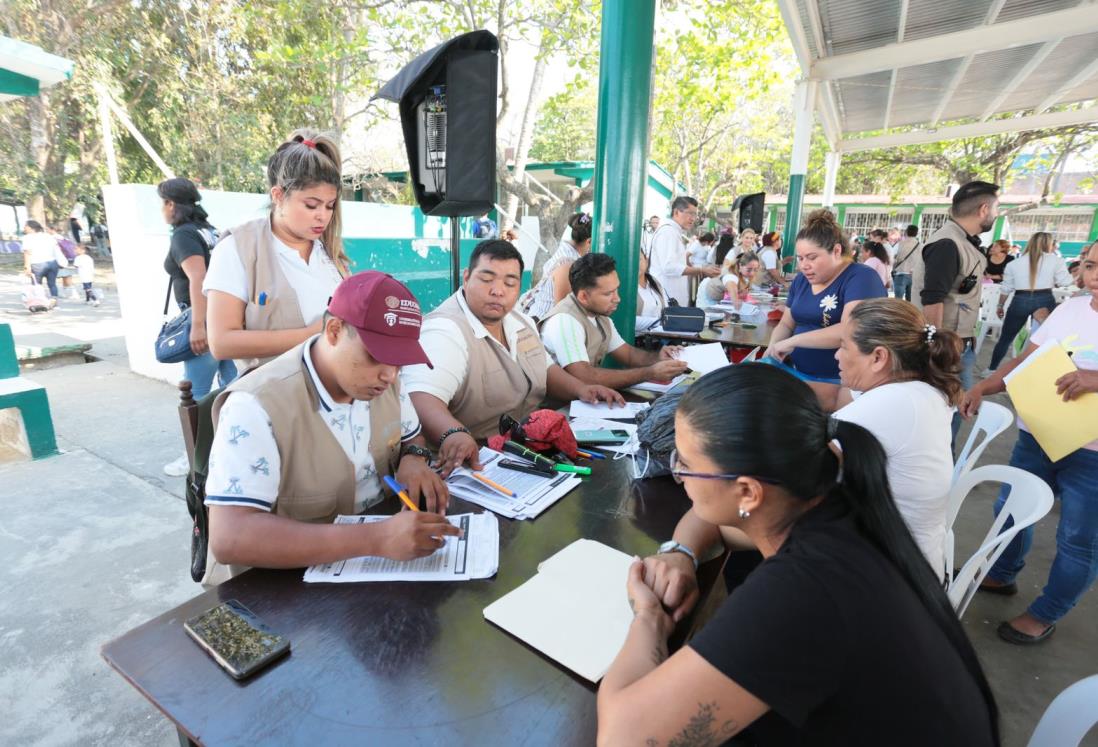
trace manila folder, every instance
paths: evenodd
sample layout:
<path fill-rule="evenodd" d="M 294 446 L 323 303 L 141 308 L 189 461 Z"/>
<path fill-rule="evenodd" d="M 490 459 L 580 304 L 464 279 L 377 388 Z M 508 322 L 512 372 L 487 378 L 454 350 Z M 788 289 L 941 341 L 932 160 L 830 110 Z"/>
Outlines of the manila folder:
<path fill-rule="evenodd" d="M 624 643 L 633 615 L 628 602 L 626 580 L 633 557 L 593 540 L 579 539 L 543 562 L 534 577 L 484 609 L 485 618 L 591 682 L 596 683 L 602 678 Z"/>

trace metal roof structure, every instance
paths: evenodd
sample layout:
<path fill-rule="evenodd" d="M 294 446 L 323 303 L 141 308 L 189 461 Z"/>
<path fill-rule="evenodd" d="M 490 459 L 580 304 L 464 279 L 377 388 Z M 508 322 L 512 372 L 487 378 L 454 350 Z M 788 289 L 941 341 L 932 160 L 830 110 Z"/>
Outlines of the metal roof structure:
<path fill-rule="evenodd" d="M 784 0 L 778 2 L 804 77 L 811 85 L 809 106 L 816 110 L 832 150 L 839 153 L 1098 121 L 1098 102 L 1058 111 L 1049 111 L 1061 105 L 1098 100 L 1098 4 L 1093 0 Z M 893 128 L 911 128 L 906 131 L 888 132 Z"/>
<path fill-rule="evenodd" d="M 23 96 L 36 96 L 42 89 L 72 78 L 74 67 L 73 61 L 48 53 L 36 46 L 0 35 L 0 102 Z"/>

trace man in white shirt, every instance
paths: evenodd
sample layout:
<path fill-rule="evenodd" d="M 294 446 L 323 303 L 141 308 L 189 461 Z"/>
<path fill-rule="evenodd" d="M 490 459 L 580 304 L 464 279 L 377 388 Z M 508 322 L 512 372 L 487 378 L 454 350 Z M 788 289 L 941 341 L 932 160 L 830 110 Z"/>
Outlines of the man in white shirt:
<path fill-rule="evenodd" d="M 543 343 L 554 361 L 566 371 L 585 383 L 598 384 L 617 389 L 649 380 L 669 380 L 686 370 L 686 363 L 674 359 L 681 348 L 668 345 L 657 352 L 638 349 L 621 338 L 610 316 L 618 308 L 620 282 L 613 257 L 599 253 L 589 253 L 575 262 L 570 269 L 569 278 L 572 292 L 556 305 L 539 323 Z M 623 368 L 614 369 L 602 368 L 600 363 L 607 354 Z"/>
<path fill-rule="evenodd" d="M 478 243 L 463 274 L 462 287 L 425 318 L 421 342 L 434 367 L 411 366 L 403 371 L 402 379 L 430 442 L 439 444 L 439 456 L 445 470 L 466 463 L 479 470 L 477 440 L 498 433 L 498 419 L 505 413 L 519 421 L 538 407 L 546 395 L 558 400 L 606 401 L 616 405 L 625 403 L 620 394 L 606 387 L 584 383 L 559 367 L 547 354 L 532 320 L 513 309 L 518 299 L 523 269 L 523 258 L 511 243 L 497 239 Z"/>
<path fill-rule="evenodd" d="M 433 470 L 414 408 L 399 388 L 399 367 L 412 363 L 430 363 L 418 342 L 421 319 L 419 304 L 405 286 L 383 272 L 367 271 L 345 279 L 336 289 L 323 321 L 323 331 L 227 387 L 216 399 L 212 411 L 216 431 L 210 453 L 205 502 L 209 510 L 209 550 L 204 584 L 217 584 L 249 567 L 293 568 L 369 555 L 405 560 L 429 555 L 442 546 L 444 536 L 459 533 L 439 512 L 445 511 L 449 494 L 444 482 Z M 422 496 L 429 512 L 404 512 L 382 522 L 357 525 L 333 525 L 336 515 L 359 513 L 381 500 L 381 477 L 393 474 L 417 504 Z"/>
<path fill-rule="evenodd" d="M 660 283 L 669 299 L 673 297 L 679 305 L 690 306 L 690 277 L 714 277 L 720 274 L 720 268 L 714 265 L 689 266 L 682 240 L 683 232 L 692 228 L 696 224 L 699 212 L 697 199 L 687 196 L 679 196 L 673 201 L 671 220 L 663 223 L 653 235 L 650 244 L 650 272 Z"/>

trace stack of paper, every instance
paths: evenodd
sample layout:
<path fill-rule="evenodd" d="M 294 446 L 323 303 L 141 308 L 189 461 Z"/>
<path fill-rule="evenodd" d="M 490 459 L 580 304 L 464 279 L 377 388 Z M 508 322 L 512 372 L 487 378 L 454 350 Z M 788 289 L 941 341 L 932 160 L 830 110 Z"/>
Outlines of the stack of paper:
<path fill-rule="evenodd" d="M 444 546 L 430 556 L 408 561 L 400 561 L 371 556 L 354 558 L 338 562 L 311 566 L 305 572 L 304 581 L 338 583 L 381 581 L 459 581 L 491 577 L 497 572 L 499 563 L 499 544 L 498 519 L 490 513 L 456 515 L 447 517 L 450 523 L 464 530 L 462 537 L 446 536 Z M 384 521 L 393 517 L 381 515 L 341 515 L 336 517 L 336 524 L 364 524 Z"/>
<path fill-rule="evenodd" d="M 472 471 L 464 467 L 454 470 L 446 481 L 452 494 L 488 509 L 504 517 L 516 519 L 533 519 L 582 482 L 575 474 L 555 473 L 551 476 L 541 476 L 507 469 L 499 466 L 499 461 L 503 458 L 527 464 L 526 460 L 510 454 L 503 454 L 483 446 L 478 454 L 483 469 L 479 474 L 515 494 L 509 495 L 473 477 Z"/>
<path fill-rule="evenodd" d="M 1052 462 L 1059 460 L 1093 440 L 1098 439 L 1098 394 L 1087 393 L 1066 403 L 1057 392 L 1056 381 L 1063 375 L 1074 372 L 1077 368 L 1058 341 L 1049 341 L 1037 349 L 1005 378 L 1006 386 L 1018 415 Z"/>
<path fill-rule="evenodd" d="M 626 586 L 628 571 L 633 559 L 624 553 L 594 541 L 580 538 L 542 563 L 532 579 L 484 609 L 485 618 L 591 682 L 597 683 L 605 674 L 624 642 L 633 617 L 628 601 Z"/>
<path fill-rule="evenodd" d="M 682 349 L 676 359 L 686 362 L 690 369 L 703 375 L 719 368 L 730 365 L 721 343 L 709 343 L 711 344 L 694 345 L 688 346 Z"/>
<path fill-rule="evenodd" d="M 681 374 L 666 383 L 659 383 L 651 381 L 642 382 L 629 386 L 628 389 L 661 393 L 665 393 L 679 384 L 686 378 L 687 374 Z"/>
<path fill-rule="evenodd" d="M 630 440 L 619 445 L 611 444 L 587 444 L 603 451 L 631 454 L 637 450 L 637 441 L 633 438 L 638 428 L 637 424 L 618 421 L 611 421 L 599 418 L 584 417 L 573 419 L 570 424 L 573 431 L 590 430 L 624 430 L 629 434 Z"/>
<path fill-rule="evenodd" d="M 639 412 L 650 407 L 649 403 L 639 402 L 628 402 L 623 405 L 616 404 L 612 406 L 604 401 L 591 404 L 579 400 L 575 400 L 570 403 L 569 416 L 574 418 L 581 417 L 591 417 L 612 419 L 633 420 Z"/>

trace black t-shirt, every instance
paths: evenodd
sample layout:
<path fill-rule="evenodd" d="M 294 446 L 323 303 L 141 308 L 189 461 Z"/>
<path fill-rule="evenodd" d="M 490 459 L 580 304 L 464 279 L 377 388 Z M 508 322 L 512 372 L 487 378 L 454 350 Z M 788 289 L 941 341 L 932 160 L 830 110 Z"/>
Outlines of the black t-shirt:
<path fill-rule="evenodd" d="M 985 274 L 991 276 L 991 275 L 1000 276 L 1000 279 L 993 281 L 997 283 L 1001 282 L 1001 276 L 1003 275 L 1006 265 L 1013 261 L 1014 257 L 1008 254 L 1007 254 L 1002 262 L 993 262 L 990 258 L 990 252 L 988 255 L 988 260 L 985 271 Z"/>
<path fill-rule="evenodd" d="M 945 744 L 977 747 L 994 744 L 987 706 L 976 683 L 949 642 L 894 566 L 860 534 L 843 504 L 827 500 L 801 517 L 778 552 L 759 566 L 730 597 L 689 645 L 713 666 L 770 706 L 771 710 L 747 729 L 758 745 L 880 745 L 922 747 Z"/>
<path fill-rule="evenodd" d="M 216 240 L 216 231 L 211 228 L 200 227 L 194 223 L 185 223 L 175 227 L 171 235 L 169 252 L 164 261 L 164 269 L 170 276 L 174 297 L 181 306 L 191 306 L 189 280 L 181 265 L 190 256 L 200 256 L 204 258 L 205 266 L 209 267 L 209 252 Z"/>

